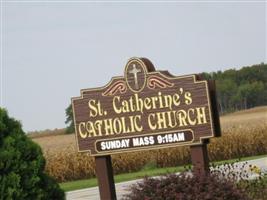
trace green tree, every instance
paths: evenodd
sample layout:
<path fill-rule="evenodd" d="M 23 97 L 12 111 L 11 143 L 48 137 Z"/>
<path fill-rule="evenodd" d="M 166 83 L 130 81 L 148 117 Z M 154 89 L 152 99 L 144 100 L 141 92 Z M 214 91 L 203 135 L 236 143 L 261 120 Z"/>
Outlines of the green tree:
<path fill-rule="evenodd" d="M 216 81 L 217 93 L 218 101 L 220 109 L 220 110 L 222 113 L 226 111 L 232 110 L 233 107 L 232 102 L 233 104 L 233 99 L 232 99 L 237 91 L 237 86 L 235 82 L 233 80 L 229 79 L 221 79 Z"/>
<path fill-rule="evenodd" d="M 69 124 L 68 125 L 66 128 L 66 133 L 73 133 L 75 132 L 74 123 L 73 115 L 72 104 L 71 104 L 66 108 L 65 112 L 66 116 L 66 119 L 65 124 Z"/>
<path fill-rule="evenodd" d="M 259 105 L 263 102 L 264 102 L 265 98 L 264 93 L 265 95 L 264 84 L 261 82 L 257 82 L 257 81 L 252 83 L 248 83 L 241 85 L 238 89 L 238 95 L 241 97 L 242 101 L 242 108 L 245 109 Z"/>
<path fill-rule="evenodd" d="M 246 83 L 248 84 L 243 84 L 239 86 L 238 91 L 238 96 L 242 97 L 241 98 L 241 109 L 247 109 L 248 105 L 248 99 L 251 89 L 251 88 L 250 84 Z"/>
<path fill-rule="evenodd" d="M 244 67 L 238 70 L 234 69 L 225 70 L 224 72 L 220 71 L 209 73 L 202 73 L 203 77 L 207 79 L 213 78 L 212 79 L 216 80 L 217 90 L 217 95 L 219 107 L 221 113 L 235 110 L 244 109 L 267 104 L 267 64 L 262 63 L 256 65 Z"/>
<path fill-rule="evenodd" d="M 28 138 L 23 131 L 19 122 L 14 119 L 9 117 L 6 110 L 0 108 L 0 200 L 13 200 L 11 199 L 27 200 L 31 199 L 38 200 L 56 199 L 58 200 L 65 199 L 64 193 L 53 179 L 44 173 L 45 161 L 40 147 Z"/>

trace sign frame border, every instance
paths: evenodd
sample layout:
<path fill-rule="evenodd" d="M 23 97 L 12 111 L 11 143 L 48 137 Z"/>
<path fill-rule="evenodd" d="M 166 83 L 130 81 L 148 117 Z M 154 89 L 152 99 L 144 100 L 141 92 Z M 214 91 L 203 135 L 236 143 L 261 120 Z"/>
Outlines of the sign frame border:
<path fill-rule="evenodd" d="M 172 144 L 166 144 L 162 146 L 156 145 L 155 147 L 151 146 L 147 147 L 149 148 L 144 148 L 140 147 L 140 150 L 138 149 L 131 150 L 123 149 L 119 152 L 115 150 L 112 152 L 100 154 L 92 154 L 91 150 L 80 150 L 78 142 L 77 129 L 76 121 L 75 116 L 74 101 L 76 100 L 83 99 L 84 97 L 84 93 L 87 92 L 102 90 L 110 86 L 113 82 L 114 81 L 120 79 L 125 79 L 126 81 L 126 77 L 122 76 L 118 76 L 112 77 L 110 81 L 105 85 L 101 87 L 82 89 L 80 91 L 80 96 L 78 97 L 72 97 L 71 100 L 73 111 L 73 117 L 75 129 L 75 133 L 76 145 L 78 152 L 86 152 L 90 154 L 92 156 L 101 156 L 122 153 L 127 153 L 146 150 L 154 150 L 155 148 L 162 149 L 170 147 L 187 146 L 193 146 L 203 144 L 204 139 L 207 139 L 219 136 L 221 134 L 215 135 L 215 131 L 214 116 L 213 117 L 214 112 L 211 111 L 212 107 L 211 102 L 211 97 L 209 85 L 208 80 L 203 79 L 196 77 L 199 76 L 195 74 L 189 75 L 175 76 L 171 74 L 170 75 L 168 71 L 154 71 L 148 72 L 150 71 L 146 70 L 146 77 L 148 77 L 148 75 L 160 75 L 167 79 L 172 80 L 174 80 L 186 78 L 193 78 L 194 84 L 203 83 L 205 84 L 205 88 L 206 92 L 208 112 L 210 117 L 211 134 L 212 135 L 208 136 L 199 137 L 199 142 L 192 143 L 194 142 L 183 144 L 185 143 L 177 144 L 178 143 Z M 134 59 L 140 60 L 144 66 L 145 64 L 141 59 L 137 58 L 132 58 L 127 62 L 126 67 L 130 61 Z M 154 134 L 156 134 L 172 132 L 175 132 L 173 131 L 166 131 L 164 132 L 159 132 Z M 167 75 L 161 72 L 166 72 L 169 74 Z M 96 144 L 97 138 L 95 142 L 94 143 L 94 147 Z M 193 134 L 193 139 L 195 134 L 192 130 Z M 145 137 L 145 134 L 141 135 Z M 128 137 L 130 136 L 126 136 L 124 137 Z M 133 92 L 136 93 L 138 92 Z"/>

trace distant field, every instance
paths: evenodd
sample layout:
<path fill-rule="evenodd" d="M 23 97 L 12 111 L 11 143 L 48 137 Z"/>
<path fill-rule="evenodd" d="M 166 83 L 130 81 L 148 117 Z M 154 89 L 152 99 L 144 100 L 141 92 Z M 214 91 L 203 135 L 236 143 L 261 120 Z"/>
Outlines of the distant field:
<path fill-rule="evenodd" d="M 225 115 L 220 118 L 222 129 L 226 129 L 230 127 L 239 127 L 246 126 L 255 127 L 265 125 L 267 124 L 267 106 L 261 106 L 263 107 L 258 107 L 246 110 L 240 111 Z"/>
<path fill-rule="evenodd" d="M 49 130 L 36 131 L 28 132 L 27 135 L 31 138 L 36 138 L 49 136 L 53 135 L 53 136 L 57 135 L 61 135 L 65 134 L 65 128 L 57 129 L 57 128 L 53 130 L 51 130 L 47 129 Z"/>
<path fill-rule="evenodd" d="M 75 134 L 68 134 L 64 135 L 58 135 L 52 136 L 54 135 L 45 136 L 41 137 L 33 138 L 33 141 L 37 142 L 42 148 L 44 152 L 49 151 L 60 151 L 65 148 L 68 147 L 72 146 L 73 148 L 76 147 L 75 144 Z"/>
<path fill-rule="evenodd" d="M 240 111 L 222 116 L 220 119 L 221 124 L 221 128 L 224 130 L 231 128 L 248 126 L 253 127 L 262 126 L 267 124 L 267 106 L 262 106 L 264 107 L 258 107 L 242 111 Z M 75 134 L 66 134 L 55 132 L 54 136 L 52 132 L 46 133 L 48 134 L 43 133 L 41 138 L 36 135 L 36 134 L 32 136 L 32 139 L 39 144 L 42 148 L 44 152 L 49 151 L 59 151 L 67 147 L 77 148 L 76 147 L 76 145 Z"/>
<path fill-rule="evenodd" d="M 209 152 L 209 156 L 211 160 L 224 160 L 248 156 L 267 154 L 267 106 L 263 106 L 243 111 L 241 111 L 225 115 L 220 118 L 223 136 L 219 138 L 212 139 L 208 148 Z M 58 130 L 54 136 L 51 131 L 49 134 L 43 133 L 41 137 L 35 134 L 30 136 L 32 140 L 38 143 L 42 148 L 47 161 L 46 170 L 49 174 L 53 176 L 59 181 L 64 181 L 88 178 L 92 177 L 95 175 L 93 158 L 85 153 L 78 153 L 76 149 L 76 142 L 74 134 L 65 135 Z M 190 152 L 188 147 L 177 147 L 175 148 L 163 149 L 159 150 L 120 154 L 112 156 L 114 172 L 117 173 L 124 173 L 137 171 L 147 166 L 166 167 L 171 167 L 190 163 Z"/>

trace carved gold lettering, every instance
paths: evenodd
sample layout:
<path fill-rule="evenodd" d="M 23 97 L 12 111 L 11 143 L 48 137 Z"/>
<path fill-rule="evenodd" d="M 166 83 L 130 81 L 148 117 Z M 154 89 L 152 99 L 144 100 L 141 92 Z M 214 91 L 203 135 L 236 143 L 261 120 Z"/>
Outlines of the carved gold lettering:
<path fill-rule="evenodd" d="M 158 109 L 162 109 L 167 108 L 171 111 L 176 108 L 173 107 L 179 107 L 181 104 L 180 94 L 176 93 L 172 95 L 164 95 L 160 92 L 158 92 L 156 96 L 141 98 L 139 97 L 138 93 L 136 93 L 132 96 L 131 96 L 127 99 L 121 100 L 120 96 L 114 96 L 112 101 L 113 109 L 116 114 L 135 112 L 139 112 L 143 114 L 145 110 Z M 90 102 L 90 106 L 92 107 L 92 116 L 96 116 L 97 113 L 101 113 L 100 105 L 95 106 L 95 102 Z M 191 93 L 189 92 L 185 92 L 184 97 L 185 104 L 188 105 L 192 104 L 192 100 Z"/>
<path fill-rule="evenodd" d="M 135 129 L 137 132 L 141 132 L 143 129 L 142 125 L 141 124 L 141 117 L 142 116 L 138 115 L 134 117 L 134 125 Z"/>
<path fill-rule="evenodd" d="M 91 121 L 88 121 L 86 124 L 86 130 L 88 134 L 88 136 L 89 134 L 91 138 L 93 136 L 97 136 L 97 135 L 94 125 Z"/>
<path fill-rule="evenodd" d="M 113 122 L 113 126 L 114 132 L 115 134 L 119 134 L 122 133 L 122 124 L 120 119 L 119 118 L 115 118 Z"/>
<path fill-rule="evenodd" d="M 171 110 L 172 110 L 172 106 L 173 100 L 171 95 L 167 95 L 165 96 L 164 97 L 165 107 L 167 107 Z"/>
<path fill-rule="evenodd" d="M 188 105 L 192 104 L 192 100 L 191 93 L 189 92 L 185 92 L 185 103 Z"/>
<path fill-rule="evenodd" d="M 207 122 L 205 111 L 205 107 L 199 107 L 195 108 L 191 108 L 187 110 L 183 110 L 183 109 L 180 110 L 163 112 L 151 113 L 148 116 L 147 122 L 150 129 L 153 130 L 159 130 L 169 128 L 182 127 L 190 125 L 192 125 L 191 126 L 208 123 Z"/>
<path fill-rule="evenodd" d="M 114 135 L 113 128 L 112 119 L 106 119 L 108 120 L 104 120 L 105 134 L 106 135 Z"/>
<path fill-rule="evenodd" d="M 196 119 L 193 120 L 194 116 L 194 114 L 195 110 L 193 108 L 189 108 L 191 109 L 188 109 L 188 121 L 190 125 L 195 125 L 196 123 Z"/>
<path fill-rule="evenodd" d="M 179 126 L 186 126 L 187 125 L 186 121 L 187 115 L 185 111 L 186 110 L 179 110 L 177 113 L 177 114 L 179 121 Z"/>
<path fill-rule="evenodd" d="M 127 113 L 130 112 L 129 105 L 127 101 L 125 100 L 123 101 L 122 102 L 122 111 L 123 113 Z"/>
<path fill-rule="evenodd" d="M 173 128 L 177 126 L 177 120 L 175 118 L 175 111 L 169 111 L 168 113 L 167 111 L 168 121 L 168 127 Z"/>
<path fill-rule="evenodd" d="M 156 130 L 157 128 L 157 124 L 156 126 L 155 119 L 156 117 L 154 113 L 150 113 L 148 116 L 148 124 L 150 129 L 152 130 Z"/>
<path fill-rule="evenodd" d="M 173 97 L 173 102 L 175 106 L 179 106 L 180 104 L 180 98 L 179 94 L 174 94 Z"/>
<path fill-rule="evenodd" d="M 119 96 L 115 96 L 113 99 L 113 102 L 112 103 L 114 111 L 118 114 L 122 113 L 121 112 L 121 109 L 119 108 L 118 107 L 116 103 L 116 102 L 119 103 L 120 101 L 120 97 Z"/>
<path fill-rule="evenodd" d="M 203 124 L 207 123 L 207 121 L 205 111 L 205 107 L 199 107 L 201 108 L 196 108 L 197 114 L 197 115 L 198 124 L 202 124 L 205 123 Z"/>
<path fill-rule="evenodd" d="M 151 108 L 151 99 L 149 98 L 145 98 L 144 101 L 144 107 L 147 109 L 145 110 L 150 110 Z"/>
<path fill-rule="evenodd" d="M 131 131 L 129 126 L 126 126 L 125 119 L 125 117 L 123 117 L 121 118 L 122 122 L 122 132 L 125 133 L 130 133 Z"/>
<path fill-rule="evenodd" d="M 165 112 L 159 112 L 161 113 L 156 113 L 158 126 L 159 129 L 166 128 L 167 128 L 167 125 L 165 116 Z"/>
<path fill-rule="evenodd" d="M 96 105 L 96 101 L 92 99 L 93 100 L 89 100 L 88 104 L 90 111 L 89 113 L 90 117 L 96 117 L 97 115 L 97 110 L 98 112 Z"/>
<path fill-rule="evenodd" d="M 155 109 L 157 108 L 156 103 L 158 101 L 158 97 L 151 97 L 152 103 L 152 108 Z"/>
<path fill-rule="evenodd" d="M 136 111 L 141 111 L 139 112 L 143 113 L 143 100 L 140 98 L 139 98 L 138 94 L 134 94 L 136 106 Z"/>
<path fill-rule="evenodd" d="M 103 121 L 102 120 L 97 120 L 94 124 L 95 126 L 95 130 L 96 128 L 98 132 L 98 136 L 102 136 L 102 127 Z"/>
<path fill-rule="evenodd" d="M 85 128 L 85 122 L 81 122 L 80 124 L 79 122 L 78 128 L 79 134 L 81 138 L 86 138 L 87 136 L 87 132 L 83 132 L 86 131 Z"/>
<path fill-rule="evenodd" d="M 163 108 L 163 103 L 162 96 L 161 92 L 158 92 L 159 106 L 161 108 Z"/>
<path fill-rule="evenodd" d="M 100 101 L 97 101 L 93 99 L 92 99 L 88 101 L 88 105 L 90 110 L 89 112 L 89 116 L 92 117 L 96 117 L 97 115 L 102 116 L 104 112 L 101 107 L 101 105 Z"/>
<path fill-rule="evenodd" d="M 130 108 L 130 109 L 133 113 L 136 109 L 136 105 L 135 107 L 132 96 L 129 100 Z"/>

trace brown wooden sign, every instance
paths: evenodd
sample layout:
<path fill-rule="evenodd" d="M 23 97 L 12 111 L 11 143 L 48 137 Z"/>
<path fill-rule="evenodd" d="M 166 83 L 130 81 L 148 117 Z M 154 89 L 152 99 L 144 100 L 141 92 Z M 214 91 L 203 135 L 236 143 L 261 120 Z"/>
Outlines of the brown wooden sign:
<path fill-rule="evenodd" d="M 155 71 L 153 64 L 148 60 L 144 58 L 131 58 L 125 66 L 124 76 L 119 77 L 115 77 L 104 87 L 92 89 L 85 89 L 81 90 L 81 96 L 72 98 L 72 104 L 78 148 L 79 152 L 90 151 L 92 156 L 106 155 L 123 152 L 172 147 L 182 145 L 197 145 L 202 144 L 203 140 L 220 135 L 220 131 L 218 115 L 216 108 L 215 92 L 213 89 L 212 83 L 202 79 L 197 75 L 174 76 L 165 71 Z"/>

